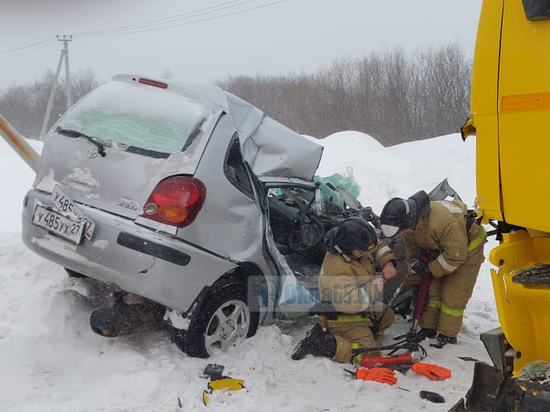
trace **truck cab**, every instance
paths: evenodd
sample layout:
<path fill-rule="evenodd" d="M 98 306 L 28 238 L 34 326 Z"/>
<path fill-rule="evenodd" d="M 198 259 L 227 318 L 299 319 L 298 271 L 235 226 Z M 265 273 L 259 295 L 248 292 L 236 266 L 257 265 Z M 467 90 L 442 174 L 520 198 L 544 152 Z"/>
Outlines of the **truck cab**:
<path fill-rule="evenodd" d="M 516 395 L 523 399 L 522 409 L 512 409 L 514 401 L 510 399 L 499 406 L 495 404 L 484 409 L 479 406 L 489 400 L 486 390 L 480 390 L 476 385 L 490 382 L 488 369 L 477 367 L 473 386 L 469 398 L 470 404 L 468 410 L 550 410 L 550 388 L 541 375 L 541 369 L 550 372 L 550 223 L 549 215 L 550 193 L 547 164 L 550 147 L 550 49 L 550 0 L 484 0 L 480 16 L 474 61 L 471 104 L 471 117 L 461 130 L 464 139 L 473 134 L 477 136 L 477 163 L 476 168 L 477 190 L 476 205 L 478 214 L 487 223 L 492 222 L 497 228 L 497 235 L 500 245 L 491 251 L 489 261 L 498 268 L 491 272 L 501 329 L 485 333 L 481 337 L 494 361 L 497 375 L 492 378 L 496 386 L 490 395 L 494 400 L 506 391 L 507 382 L 519 389 Z M 528 404 L 535 398 L 547 401 L 542 409 L 536 403 Z"/>

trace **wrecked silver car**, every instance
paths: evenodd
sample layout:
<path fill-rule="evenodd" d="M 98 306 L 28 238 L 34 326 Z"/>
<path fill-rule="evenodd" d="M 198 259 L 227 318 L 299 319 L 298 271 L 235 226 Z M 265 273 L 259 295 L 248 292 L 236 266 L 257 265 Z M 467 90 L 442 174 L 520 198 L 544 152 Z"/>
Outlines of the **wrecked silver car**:
<path fill-rule="evenodd" d="M 46 137 L 35 182 L 25 198 L 23 213 L 23 240 L 30 249 L 66 268 L 70 275 L 94 279 L 111 286 L 116 297 L 112 306 L 96 310 L 91 317 L 92 330 L 104 336 L 116 336 L 142 331 L 145 324 L 170 325 L 176 345 L 192 356 L 205 357 L 227 349 L 254 334 L 259 324 L 271 323 L 281 307 L 277 304 L 287 278 L 314 287 L 316 275 L 324 254 L 323 237 L 326 231 L 350 215 L 359 215 L 371 220 L 376 216 L 350 195 L 335 187 L 345 200 L 343 206 L 321 196 L 319 186 L 313 179 L 322 154 L 322 146 L 294 132 L 268 117 L 260 110 L 215 86 L 186 86 L 130 75 L 118 75 L 73 106 L 53 127 Z"/>

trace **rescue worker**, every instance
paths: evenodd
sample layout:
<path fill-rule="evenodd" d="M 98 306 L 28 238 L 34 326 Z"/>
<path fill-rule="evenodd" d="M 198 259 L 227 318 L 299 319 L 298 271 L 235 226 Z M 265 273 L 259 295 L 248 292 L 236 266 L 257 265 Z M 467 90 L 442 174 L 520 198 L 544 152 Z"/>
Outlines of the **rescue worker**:
<path fill-rule="evenodd" d="M 399 233 L 404 237 L 406 251 L 406 260 L 410 265 L 414 260 L 414 271 L 420 275 L 432 274 L 427 301 L 420 323 L 419 339 L 435 338 L 431 346 L 441 348 L 447 344 L 456 344 L 459 331 L 462 325 L 464 310 L 472 294 L 481 264 L 484 260 L 483 247 L 486 237 L 486 231 L 467 210 L 467 206 L 459 200 L 431 201 L 425 191 L 419 191 L 408 199 L 394 198 L 387 202 L 380 215 L 381 229 L 386 237 L 392 237 Z"/>
<path fill-rule="evenodd" d="M 378 242 L 376 233 L 371 224 L 360 218 L 348 218 L 337 227 L 330 230 L 325 237 L 328 252 L 325 254 L 318 282 L 322 300 L 330 302 L 332 306 L 330 312 L 320 316 L 319 323 L 315 325 L 293 351 L 292 359 L 297 360 L 302 359 L 308 354 L 328 357 L 337 362 L 348 363 L 352 360 L 351 348 L 368 348 L 376 346 L 373 332 L 380 334 L 394 322 L 394 313 L 380 301 L 383 295 L 384 279 L 390 279 L 397 275 L 395 267 L 395 254 L 384 242 Z M 382 268 L 383 276 L 377 276 L 375 270 L 376 263 Z"/>

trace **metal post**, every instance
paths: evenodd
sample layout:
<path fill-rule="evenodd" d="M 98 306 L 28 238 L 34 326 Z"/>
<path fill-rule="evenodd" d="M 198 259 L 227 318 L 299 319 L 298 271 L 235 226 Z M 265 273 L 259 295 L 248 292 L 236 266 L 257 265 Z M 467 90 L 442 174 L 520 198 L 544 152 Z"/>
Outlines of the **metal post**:
<path fill-rule="evenodd" d="M 63 60 L 64 56 L 64 52 L 62 49 L 60 56 L 53 85 L 51 91 L 47 105 L 45 116 L 42 127 L 40 135 L 40 140 L 43 141 L 45 136 L 51 113 L 51 111 L 58 83 L 61 67 Z"/>
<path fill-rule="evenodd" d="M 19 155 L 36 173 L 40 156 L 26 141 L 9 123 L 0 113 L 0 134 L 7 142 Z"/>
<path fill-rule="evenodd" d="M 68 58 L 68 42 L 72 40 L 72 36 L 57 36 L 58 41 L 63 41 L 64 47 L 61 52 L 56 72 L 55 79 L 54 83 L 53 83 L 47 106 L 44 120 L 40 134 L 39 139 L 43 141 L 46 133 L 57 88 L 62 64 L 65 59 L 66 79 L 67 109 L 68 109 L 72 103 L 71 104 L 70 82 Z"/>
<path fill-rule="evenodd" d="M 71 85 L 70 81 L 69 60 L 69 55 L 68 42 L 72 40 L 72 36 L 63 36 L 64 49 L 65 65 L 65 83 L 66 93 L 67 111 L 72 105 Z"/>

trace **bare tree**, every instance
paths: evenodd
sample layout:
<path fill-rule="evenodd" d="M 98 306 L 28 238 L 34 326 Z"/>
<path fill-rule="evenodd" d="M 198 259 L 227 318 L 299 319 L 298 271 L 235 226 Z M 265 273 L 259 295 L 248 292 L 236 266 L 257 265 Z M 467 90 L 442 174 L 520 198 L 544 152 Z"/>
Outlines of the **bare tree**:
<path fill-rule="evenodd" d="M 47 103 L 56 74 L 48 70 L 42 77 L 30 85 L 22 86 L 10 86 L 0 97 L 0 111 L 12 125 L 26 137 L 38 140 L 45 114 Z M 73 74 L 71 81 L 72 92 L 74 99 L 78 100 L 100 84 L 95 74 L 90 71 L 81 71 Z M 66 99 L 63 84 L 57 90 L 48 127 L 51 127 L 66 110 Z"/>
<path fill-rule="evenodd" d="M 375 53 L 358 60 L 340 60 L 312 75 L 261 76 L 251 77 L 247 76 L 231 77 L 218 83 L 224 88 L 256 105 L 272 117 L 301 133 L 321 138 L 338 131 L 347 130 L 358 130 L 372 135 L 385 145 L 389 145 L 456 132 L 468 116 L 471 81 L 471 61 L 456 42 L 439 47 L 407 54 L 399 48 L 380 53 Z"/>

